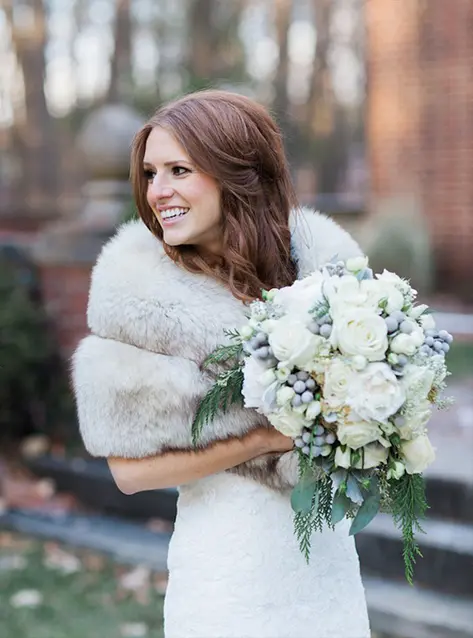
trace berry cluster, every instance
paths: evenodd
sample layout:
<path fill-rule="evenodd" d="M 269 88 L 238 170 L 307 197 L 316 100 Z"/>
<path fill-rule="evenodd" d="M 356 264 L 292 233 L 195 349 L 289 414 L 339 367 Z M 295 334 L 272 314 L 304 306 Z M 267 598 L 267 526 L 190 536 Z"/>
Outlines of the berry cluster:
<path fill-rule="evenodd" d="M 336 437 L 334 433 L 327 430 L 321 425 L 317 425 L 310 429 L 305 429 L 301 436 L 295 439 L 295 446 L 302 449 L 301 450 L 304 454 L 308 455 L 312 452 L 312 457 L 327 456 L 331 453 L 333 443 L 336 441 Z"/>
<path fill-rule="evenodd" d="M 331 334 L 332 330 L 332 325 L 333 321 L 329 314 L 326 314 L 313 320 L 309 323 L 308 328 L 312 333 L 316 335 L 320 335 L 325 338 L 329 338 Z"/>
<path fill-rule="evenodd" d="M 429 330 L 426 330 L 424 344 L 421 346 L 420 351 L 424 356 L 431 356 L 434 354 L 444 355 L 449 352 L 453 337 L 450 333 L 445 330 L 438 331 L 433 329 Z"/>
<path fill-rule="evenodd" d="M 290 374 L 285 383 L 292 388 L 296 394 L 295 395 L 292 400 L 292 407 L 298 407 L 304 404 L 308 404 L 315 400 L 315 392 L 318 388 L 314 379 L 305 371 L 300 371 L 295 374 Z"/>

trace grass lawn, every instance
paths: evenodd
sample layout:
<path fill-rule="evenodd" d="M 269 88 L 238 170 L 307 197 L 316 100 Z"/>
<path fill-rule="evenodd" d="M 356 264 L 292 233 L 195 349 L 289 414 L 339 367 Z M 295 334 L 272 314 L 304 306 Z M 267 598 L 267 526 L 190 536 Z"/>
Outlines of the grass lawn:
<path fill-rule="evenodd" d="M 99 555 L 25 537 L 0 531 L 0 637 L 5 638 L 108 638 L 132 637 L 162 638 L 163 589 L 163 575 L 150 573 L 145 569 L 119 566 Z"/>

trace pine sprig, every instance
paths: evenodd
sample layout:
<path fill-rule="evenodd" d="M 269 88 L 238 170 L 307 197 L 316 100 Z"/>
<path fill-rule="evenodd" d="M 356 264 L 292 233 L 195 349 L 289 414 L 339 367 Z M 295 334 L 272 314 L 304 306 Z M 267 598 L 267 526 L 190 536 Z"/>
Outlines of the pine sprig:
<path fill-rule="evenodd" d="M 208 367 L 212 365 L 220 365 L 232 360 L 238 361 L 243 351 L 243 347 L 241 342 L 240 342 L 219 346 L 204 360 L 203 367 Z M 235 334 L 231 333 L 231 337 L 235 338 Z"/>
<path fill-rule="evenodd" d="M 415 536 L 416 532 L 424 533 L 420 521 L 425 518 L 425 514 L 428 507 L 425 494 L 425 484 L 422 474 L 405 475 L 398 480 L 391 481 L 389 493 L 391 504 L 393 520 L 402 533 L 403 543 L 403 555 L 406 578 L 409 584 L 413 585 L 414 567 L 417 557 L 422 555 Z"/>
<path fill-rule="evenodd" d="M 244 377 L 242 367 L 239 366 L 219 374 L 214 384 L 201 401 L 197 409 L 192 426 L 192 440 L 194 445 L 197 445 L 200 440 L 204 426 L 212 422 L 218 414 L 227 412 L 231 405 L 236 404 L 241 404 L 243 399 L 242 394 L 242 389 Z"/>
<path fill-rule="evenodd" d="M 307 563 L 309 563 L 311 544 L 311 538 L 313 533 L 316 529 L 316 523 L 313 508 L 309 513 L 295 513 L 294 518 L 294 529 L 299 545 L 300 550 L 305 558 Z"/>
<path fill-rule="evenodd" d="M 324 524 L 333 529 L 332 520 L 332 488 L 333 486 L 331 478 L 325 473 L 320 479 L 318 488 L 319 496 L 318 506 L 314 517 L 315 529 L 321 532 Z"/>

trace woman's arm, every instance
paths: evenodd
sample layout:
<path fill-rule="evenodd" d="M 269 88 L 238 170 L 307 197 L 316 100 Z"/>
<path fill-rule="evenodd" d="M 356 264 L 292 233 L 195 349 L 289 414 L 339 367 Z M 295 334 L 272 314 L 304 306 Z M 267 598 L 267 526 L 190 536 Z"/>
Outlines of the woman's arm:
<path fill-rule="evenodd" d="M 169 452 L 141 459 L 128 459 L 112 457 L 107 460 L 114 479 L 119 489 L 126 494 L 132 494 L 142 491 L 172 487 L 194 481 L 209 475 L 221 472 L 234 467 L 249 460 L 271 452 L 287 452 L 293 448 L 293 441 L 272 428 L 261 427 L 240 438 L 217 442 L 204 449 L 196 451 L 187 451 Z"/>

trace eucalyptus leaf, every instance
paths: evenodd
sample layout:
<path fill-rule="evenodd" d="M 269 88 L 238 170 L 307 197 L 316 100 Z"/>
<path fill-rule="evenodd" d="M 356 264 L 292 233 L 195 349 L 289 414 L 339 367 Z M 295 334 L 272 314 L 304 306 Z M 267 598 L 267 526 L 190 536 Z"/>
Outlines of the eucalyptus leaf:
<path fill-rule="evenodd" d="M 351 501 L 356 504 L 361 505 L 364 501 L 362 493 L 358 485 L 358 483 L 354 476 L 349 474 L 347 479 L 347 483 L 346 494 Z"/>
<path fill-rule="evenodd" d="M 316 495 L 318 486 L 318 482 L 313 473 L 306 473 L 300 480 L 291 493 L 291 505 L 294 512 L 304 514 L 308 514 L 313 507 L 314 494 Z M 317 506 L 317 503 L 315 503 L 315 510 Z"/>
<path fill-rule="evenodd" d="M 343 493 L 337 492 L 334 497 L 332 507 L 332 524 L 335 525 L 341 521 L 349 510 L 351 506 L 351 502 L 349 498 Z"/>
<path fill-rule="evenodd" d="M 360 507 L 351 525 L 349 534 L 354 535 L 358 533 L 370 523 L 379 511 L 381 498 L 377 478 L 373 477 L 371 480 L 370 487 L 368 491 L 368 494 L 363 503 Z"/>

